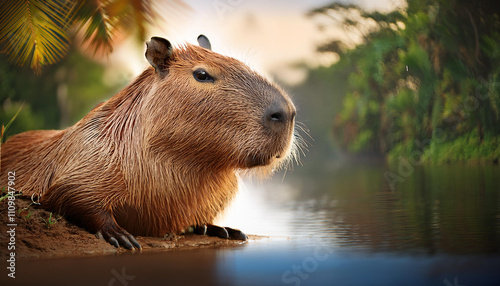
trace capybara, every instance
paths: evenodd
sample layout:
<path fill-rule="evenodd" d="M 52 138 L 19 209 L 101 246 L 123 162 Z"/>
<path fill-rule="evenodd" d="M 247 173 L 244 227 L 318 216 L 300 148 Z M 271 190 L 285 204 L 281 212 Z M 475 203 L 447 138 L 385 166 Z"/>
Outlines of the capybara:
<path fill-rule="evenodd" d="M 238 188 L 238 175 L 247 170 L 260 176 L 270 174 L 288 162 L 294 153 L 294 130 L 296 110 L 291 100 L 281 88 L 267 80 L 240 61 L 211 51 L 208 39 L 202 35 L 197 39 L 201 46 L 186 44 L 174 48 L 167 39 L 154 37 L 147 43 L 146 58 L 151 65 L 130 84 L 108 100 L 98 105 L 74 125 L 64 130 L 28 131 L 11 137 L 1 146 L 1 186 L 5 186 L 9 170 L 16 173 L 16 189 L 26 196 L 38 196 L 41 207 L 60 214 L 117 247 L 142 248 L 133 235 L 160 236 L 170 233 L 180 233 L 192 226 L 199 232 L 228 238 L 247 239 L 239 230 L 212 226 L 213 220 L 234 196 Z"/>

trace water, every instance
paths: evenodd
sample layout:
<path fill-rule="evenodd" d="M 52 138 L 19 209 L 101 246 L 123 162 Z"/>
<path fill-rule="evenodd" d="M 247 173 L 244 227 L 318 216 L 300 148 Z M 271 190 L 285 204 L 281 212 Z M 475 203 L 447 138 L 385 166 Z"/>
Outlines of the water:
<path fill-rule="evenodd" d="M 465 166 L 420 167 L 396 166 L 389 168 L 381 164 L 348 165 L 344 164 L 298 178 L 288 174 L 283 181 L 278 175 L 274 181 L 260 184 L 248 182 L 233 206 L 218 223 L 239 228 L 248 233 L 272 236 L 237 247 L 210 249 L 184 250 L 155 253 L 130 253 L 122 255 L 87 258 L 71 258 L 25 261 L 19 266 L 17 283 L 48 285 L 315 285 L 440 285 L 449 286 L 500 285 L 500 168 L 496 166 Z"/>

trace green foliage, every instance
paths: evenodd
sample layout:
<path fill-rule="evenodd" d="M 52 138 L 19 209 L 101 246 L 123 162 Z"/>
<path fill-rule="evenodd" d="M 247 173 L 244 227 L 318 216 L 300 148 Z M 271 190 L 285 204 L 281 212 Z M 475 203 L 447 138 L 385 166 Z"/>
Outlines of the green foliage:
<path fill-rule="evenodd" d="M 9 193 L 5 192 L 5 187 L 4 187 L 0 197 L 0 202 L 4 200 L 5 199 L 7 199 L 10 195 Z M 22 194 L 15 194 L 12 196 L 17 197 L 15 196 L 19 196 Z"/>
<path fill-rule="evenodd" d="M 29 130 L 44 129 L 57 129 L 64 128 L 75 123 L 87 113 L 98 103 L 112 96 L 124 86 L 127 79 L 119 80 L 113 83 L 106 79 L 104 66 L 83 56 L 71 46 L 68 56 L 56 65 L 49 66 L 44 71 L 43 77 L 37 76 L 28 68 L 19 68 L 10 63 L 5 59 L 0 57 L 0 106 L 0 124 L 7 124 L 15 115 L 22 105 L 23 107 L 4 135 L 4 139 L 12 135 Z"/>
<path fill-rule="evenodd" d="M 2 0 L 0 4 L 0 49 L 9 56 L 10 61 L 18 65 L 23 65 L 29 61 L 32 69 L 37 73 L 41 72 L 42 67 L 60 61 L 67 53 L 74 32 L 84 29 L 83 36 L 85 42 L 89 43 L 94 53 L 101 52 L 106 54 L 112 51 L 114 41 L 119 32 L 130 33 L 136 28 L 138 37 L 141 41 L 145 38 L 147 25 L 151 24 L 162 16 L 155 4 L 166 3 L 161 1 L 139 0 L 73 0 L 69 1 L 55 0 Z M 182 0 L 169 1 L 175 9 L 182 8 Z"/>
<path fill-rule="evenodd" d="M 492 159 L 500 158 L 500 143 L 498 137 L 491 137 L 487 138 L 482 141 L 474 133 L 469 136 L 464 136 L 448 142 L 440 143 L 431 143 L 428 149 L 426 149 L 421 158 L 422 162 L 433 164 L 439 164 L 482 163 L 491 163 Z"/>
<path fill-rule="evenodd" d="M 409 2 L 406 11 L 398 10 L 387 13 L 368 12 L 354 5 L 332 4 L 312 11 L 310 15 L 336 15 L 335 24 L 357 28 L 364 33 L 362 42 L 350 50 L 336 40 L 320 45 L 319 51 L 339 53 L 341 60 L 331 68 L 338 71 L 337 66 L 349 62 L 353 69 L 349 75 L 342 108 L 335 118 L 333 131 L 336 140 L 341 147 L 352 152 L 378 152 L 386 155 L 389 159 L 411 154 L 423 154 L 422 160 L 426 162 L 443 162 L 498 161 L 499 155 L 495 144 L 500 136 L 500 8 L 500 4 L 485 0 L 475 2 L 444 0 L 414 0 Z M 375 29 L 362 29 L 368 19 L 376 22 Z M 422 147 L 418 142 L 433 142 Z M 438 134 L 446 140 L 434 140 Z M 452 151 L 461 155 L 451 156 Z"/>
<path fill-rule="evenodd" d="M 119 91 L 122 87 L 126 85 L 129 79 L 127 78 L 114 79 L 112 83 L 106 79 L 106 70 L 104 66 L 88 59 L 79 53 L 73 52 L 67 56 L 63 63 L 59 68 L 57 76 L 59 76 L 62 84 L 67 88 L 67 101 L 64 108 L 68 118 L 61 118 L 60 128 L 65 128 L 75 123 L 88 113 L 95 105 L 109 98 Z"/>
<path fill-rule="evenodd" d="M 54 216 L 53 218 L 53 214 L 52 211 L 49 215 L 48 219 L 46 219 L 42 218 L 43 222 L 44 222 L 46 227 L 49 229 L 55 224 L 63 217 L 59 215 L 56 217 Z"/>
<path fill-rule="evenodd" d="M 5 125 L 1 125 L 0 142 L 0 144 L 4 142 L 5 140 L 5 136 L 7 132 L 10 128 L 10 127 L 19 114 L 23 106 L 21 105 L 18 110 L 12 117 L 10 121 L 4 126 Z"/>
<path fill-rule="evenodd" d="M 60 60 L 66 53 L 68 46 L 67 30 L 73 14 L 72 13 L 75 7 L 75 1 L 61 1 L 49 0 L 45 1 L 31 0 L 13 1 L 11 0 L 1 1 L 0 8 L 0 37 L 3 48 L 11 60 L 20 66 L 30 60 L 30 67 L 36 72 L 40 72 L 42 65 L 52 64 Z"/>
<path fill-rule="evenodd" d="M 24 106 L 8 130 L 5 131 L 4 140 L 7 136 L 28 130 L 44 128 L 57 128 L 59 114 L 56 95 L 57 93 L 57 84 L 54 78 L 54 70 L 52 66 L 46 70 L 46 77 L 42 78 L 34 75 L 30 69 L 26 68 L 18 68 L 8 62 L 6 58 L 0 56 L 0 124 L 7 124 L 22 106 Z"/>

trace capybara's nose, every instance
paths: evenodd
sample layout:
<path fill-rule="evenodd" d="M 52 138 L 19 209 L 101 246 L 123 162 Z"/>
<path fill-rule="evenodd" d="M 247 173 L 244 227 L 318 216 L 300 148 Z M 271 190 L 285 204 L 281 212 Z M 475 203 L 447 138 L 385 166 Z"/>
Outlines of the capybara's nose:
<path fill-rule="evenodd" d="M 267 109 L 264 115 L 264 125 L 268 128 L 276 132 L 281 132 L 286 129 L 292 124 L 295 116 L 295 110 L 294 106 L 288 103 L 283 97 L 274 101 Z"/>

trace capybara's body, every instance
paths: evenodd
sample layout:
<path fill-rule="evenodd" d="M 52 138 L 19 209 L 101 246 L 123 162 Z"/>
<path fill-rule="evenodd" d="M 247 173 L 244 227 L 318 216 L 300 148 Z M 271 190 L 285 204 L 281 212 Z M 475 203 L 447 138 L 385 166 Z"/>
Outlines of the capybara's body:
<path fill-rule="evenodd" d="M 238 186 L 237 174 L 240 170 L 254 169 L 260 173 L 269 173 L 289 157 L 293 142 L 295 108 L 286 94 L 242 63 L 234 59 L 217 54 L 207 49 L 189 44 L 175 49 L 164 39 L 154 37 L 148 45 L 146 56 L 153 67 L 148 68 L 129 85 L 110 99 L 96 107 L 80 121 L 65 130 L 31 131 L 12 136 L 1 148 L 1 184 L 6 185 L 7 172 L 16 171 L 16 188 L 27 196 L 38 195 L 43 208 L 59 213 L 94 233 L 101 232 L 106 239 L 125 236 L 129 233 L 136 235 L 162 236 L 168 233 L 178 233 L 190 226 L 209 224 L 234 196 Z"/>

